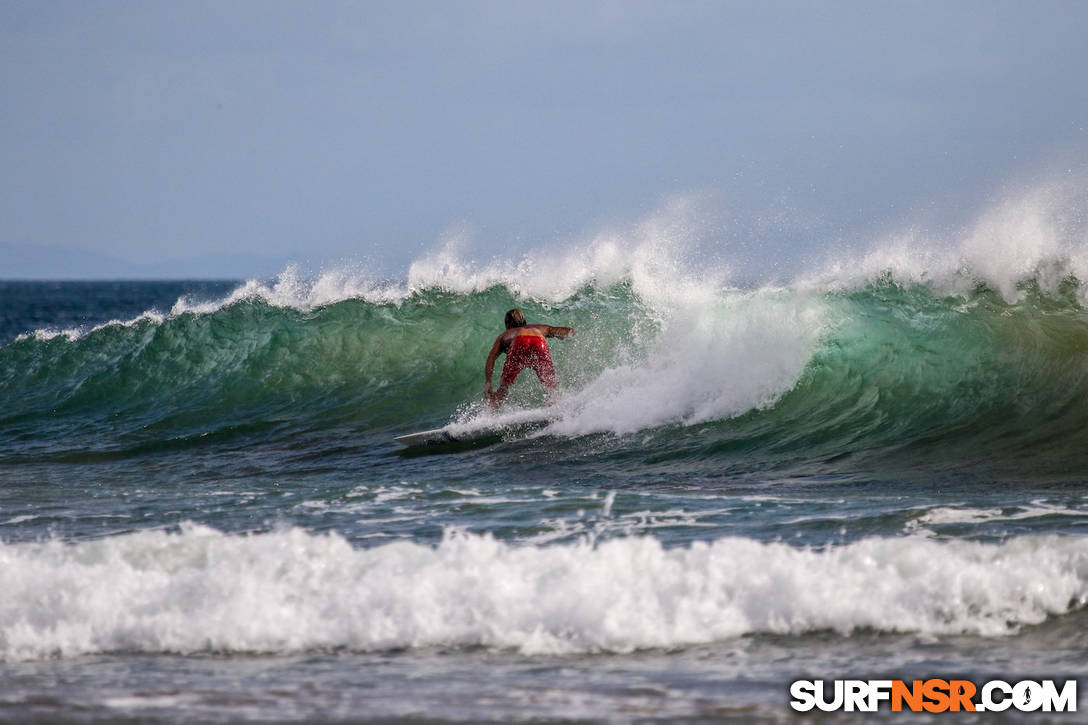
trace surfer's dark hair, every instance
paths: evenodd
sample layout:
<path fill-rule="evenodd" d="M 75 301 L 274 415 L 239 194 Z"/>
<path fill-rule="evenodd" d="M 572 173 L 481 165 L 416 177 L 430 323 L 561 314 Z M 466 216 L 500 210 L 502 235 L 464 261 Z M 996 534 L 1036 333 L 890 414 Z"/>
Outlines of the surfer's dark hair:
<path fill-rule="evenodd" d="M 507 329 L 524 326 L 527 323 L 523 313 L 518 309 L 512 309 L 506 312 L 504 322 Z"/>

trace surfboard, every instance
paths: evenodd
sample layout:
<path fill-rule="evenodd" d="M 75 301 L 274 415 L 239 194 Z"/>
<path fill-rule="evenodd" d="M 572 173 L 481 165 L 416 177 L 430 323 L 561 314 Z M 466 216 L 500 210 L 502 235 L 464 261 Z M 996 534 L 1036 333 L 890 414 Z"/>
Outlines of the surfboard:
<path fill-rule="evenodd" d="M 505 438 L 524 434 L 543 427 L 553 420 L 550 416 L 530 419 L 521 419 L 509 422 L 486 423 L 479 425 L 451 424 L 441 428 L 417 432 L 395 437 L 395 441 L 408 448 L 433 447 L 455 447 L 496 442 Z"/>
<path fill-rule="evenodd" d="M 445 445 L 465 442 L 472 439 L 471 437 L 466 437 L 454 435 L 447 427 L 442 428 L 418 432 L 395 437 L 395 441 L 407 447 L 411 447 L 433 445 Z"/>

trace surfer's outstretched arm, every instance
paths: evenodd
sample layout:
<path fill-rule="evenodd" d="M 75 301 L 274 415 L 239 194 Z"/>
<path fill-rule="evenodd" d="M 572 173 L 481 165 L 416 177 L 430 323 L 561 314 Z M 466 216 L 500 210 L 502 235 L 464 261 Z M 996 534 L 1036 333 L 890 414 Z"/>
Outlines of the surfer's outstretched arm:
<path fill-rule="evenodd" d="M 553 337 L 563 339 L 574 333 L 574 328 L 570 327 L 556 326 L 541 324 L 532 324 L 527 326 L 538 330 L 546 337 Z"/>

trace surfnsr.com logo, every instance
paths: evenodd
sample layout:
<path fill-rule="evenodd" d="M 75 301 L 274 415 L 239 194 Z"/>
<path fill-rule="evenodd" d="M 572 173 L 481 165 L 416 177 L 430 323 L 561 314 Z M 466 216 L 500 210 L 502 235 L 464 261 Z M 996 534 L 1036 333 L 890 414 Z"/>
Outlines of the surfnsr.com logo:
<path fill-rule="evenodd" d="M 884 706 L 895 712 L 904 711 L 936 713 L 965 711 L 982 712 L 999 712 L 1012 709 L 1024 712 L 1075 712 L 1077 707 L 1077 680 L 1067 680 L 1059 687 L 1054 680 L 1007 682 L 1000 680 L 991 680 L 979 686 L 969 680 L 948 680 L 933 678 L 924 680 L 835 680 L 831 684 L 821 680 L 797 680 L 790 686 L 791 706 L 795 711 L 806 712 L 816 709 L 827 712 L 838 711 L 876 712 Z"/>

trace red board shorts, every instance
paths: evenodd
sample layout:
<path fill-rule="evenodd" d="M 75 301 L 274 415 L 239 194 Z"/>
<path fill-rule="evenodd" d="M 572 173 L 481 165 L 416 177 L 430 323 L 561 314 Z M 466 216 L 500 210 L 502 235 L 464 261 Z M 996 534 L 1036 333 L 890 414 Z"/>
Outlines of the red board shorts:
<path fill-rule="evenodd" d="M 503 368 L 501 378 L 501 385 L 505 387 L 513 384 L 519 373 L 527 367 L 531 368 L 537 375 L 543 385 L 547 387 L 554 387 L 556 382 L 554 367 L 545 339 L 539 336 L 522 335 L 514 338 L 510 345 Z"/>

